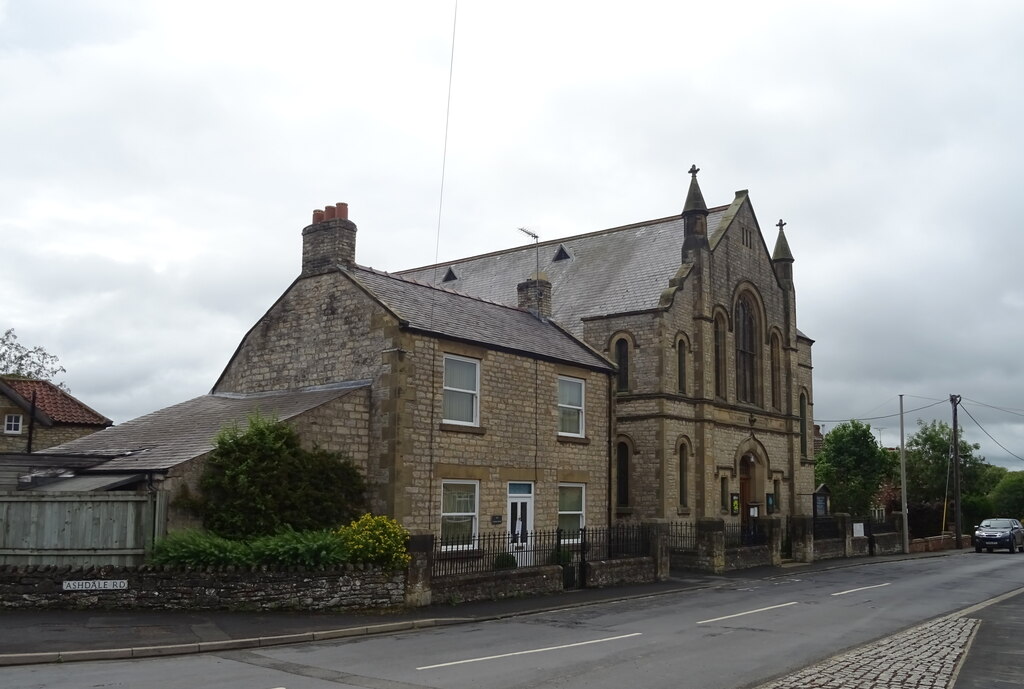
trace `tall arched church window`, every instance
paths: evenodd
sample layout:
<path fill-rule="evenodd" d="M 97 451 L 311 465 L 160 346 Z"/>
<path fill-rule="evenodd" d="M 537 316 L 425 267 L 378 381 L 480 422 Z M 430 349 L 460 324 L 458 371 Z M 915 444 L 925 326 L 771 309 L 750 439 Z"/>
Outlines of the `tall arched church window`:
<path fill-rule="evenodd" d="M 808 445 L 807 438 L 807 397 L 805 393 L 801 393 L 799 402 L 800 406 L 799 410 L 800 414 L 800 445 L 801 457 L 807 458 L 807 449 Z"/>
<path fill-rule="evenodd" d="M 750 403 L 757 403 L 757 344 L 756 323 L 753 309 L 749 299 L 744 295 L 737 303 L 734 326 L 736 354 L 736 373 L 737 397 L 740 401 Z"/>
<path fill-rule="evenodd" d="M 782 386 L 781 363 L 781 345 L 778 335 L 773 333 L 771 340 L 771 404 L 774 409 L 782 409 Z"/>
<path fill-rule="evenodd" d="M 677 361 L 677 392 L 681 394 L 686 394 L 686 365 L 687 361 L 686 352 L 686 344 L 684 340 L 679 340 L 676 345 Z"/>
<path fill-rule="evenodd" d="M 629 505 L 629 488 L 630 450 L 628 444 L 624 442 L 620 442 L 617 446 L 616 465 L 616 504 L 620 507 L 624 507 Z"/>
<path fill-rule="evenodd" d="M 685 442 L 680 444 L 678 452 L 678 462 L 679 474 L 678 478 L 679 484 L 679 506 L 684 507 L 688 506 L 688 457 L 689 453 L 687 444 Z"/>
<path fill-rule="evenodd" d="M 717 316 L 714 323 L 715 391 L 716 396 L 720 398 L 726 398 L 726 376 L 725 353 L 726 327 L 724 319 L 721 316 Z"/>
<path fill-rule="evenodd" d="M 621 338 L 615 342 L 615 359 L 618 367 L 617 380 L 617 391 L 629 391 L 629 343 L 625 338 Z"/>

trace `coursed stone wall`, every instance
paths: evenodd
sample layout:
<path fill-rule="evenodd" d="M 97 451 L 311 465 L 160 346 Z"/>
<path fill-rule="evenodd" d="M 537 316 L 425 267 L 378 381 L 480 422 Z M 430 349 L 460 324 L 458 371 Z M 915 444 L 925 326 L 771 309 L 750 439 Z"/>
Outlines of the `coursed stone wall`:
<path fill-rule="evenodd" d="M 352 566 L 331 570 L 271 570 L 236 568 L 185 569 L 168 567 L 109 567 L 83 568 L 36 566 L 16 567 L 0 565 L 0 608 L 64 609 L 233 610 L 237 611 L 366 609 L 395 607 L 404 605 L 406 572 L 386 572 L 376 568 Z"/>

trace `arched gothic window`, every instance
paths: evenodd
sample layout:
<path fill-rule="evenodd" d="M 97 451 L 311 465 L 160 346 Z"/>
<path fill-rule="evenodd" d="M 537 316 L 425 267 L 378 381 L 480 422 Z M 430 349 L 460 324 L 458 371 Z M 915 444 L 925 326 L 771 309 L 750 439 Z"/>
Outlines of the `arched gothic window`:
<path fill-rule="evenodd" d="M 807 438 L 807 397 L 805 393 L 801 393 L 799 402 L 800 406 L 799 410 L 800 414 L 800 445 L 801 457 L 806 458 L 808 445 Z"/>
<path fill-rule="evenodd" d="M 726 373 L 725 354 L 726 328 L 725 321 L 721 316 L 717 316 L 714 323 L 715 391 L 716 396 L 720 398 L 726 398 Z"/>
<path fill-rule="evenodd" d="M 758 339 L 754 309 L 748 296 L 744 295 L 739 300 L 736 306 L 734 327 L 735 335 L 736 361 L 736 394 L 739 401 L 750 403 L 758 403 L 757 388 L 757 364 L 758 354 L 757 349 Z"/>
<path fill-rule="evenodd" d="M 679 484 L 679 506 L 684 507 L 688 506 L 688 457 L 689 453 L 687 444 L 684 442 L 680 444 L 678 452 L 678 466 L 679 474 L 678 478 Z"/>
<path fill-rule="evenodd" d="M 676 342 L 677 364 L 677 392 L 681 394 L 686 394 L 686 365 L 687 361 L 686 352 L 686 343 L 683 339 Z"/>
<path fill-rule="evenodd" d="M 616 504 L 620 507 L 624 507 L 629 505 L 629 481 L 630 459 L 630 450 L 628 444 L 620 441 L 617 445 L 616 466 Z"/>
<path fill-rule="evenodd" d="M 618 367 L 617 380 L 617 390 L 623 392 L 629 390 L 629 342 L 624 338 L 619 338 L 615 344 L 615 359 Z"/>
<path fill-rule="evenodd" d="M 782 408 L 782 385 L 781 362 L 781 346 L 779 338 L 777 334 L 773 333 L 771 340 L 771 403 L 773 408 L 778 410 Z"/>

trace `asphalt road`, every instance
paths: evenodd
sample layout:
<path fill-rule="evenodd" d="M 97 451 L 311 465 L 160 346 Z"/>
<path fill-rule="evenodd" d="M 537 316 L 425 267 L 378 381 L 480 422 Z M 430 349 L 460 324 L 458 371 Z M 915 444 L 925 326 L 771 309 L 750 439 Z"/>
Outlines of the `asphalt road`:
<path fill-rule="evenodd" d="M 169 658 L 3 668 L 0 682 L 6 689 L 107 687 L 162 688 L 213 686 L 229 689 L 316 689 L 365 686 L 373 689 L 550 687 L 596 689 L 630 687 L 686 689 L 732 689 L 757 685 L 790 674 L 840 653 L 1024 586 L 1024 557 L 970 552 L 947 557 L 896 561 L 762 579 L 733 579 L 717 588 L 554 611 L 506 619 L 383 636 Z"/>

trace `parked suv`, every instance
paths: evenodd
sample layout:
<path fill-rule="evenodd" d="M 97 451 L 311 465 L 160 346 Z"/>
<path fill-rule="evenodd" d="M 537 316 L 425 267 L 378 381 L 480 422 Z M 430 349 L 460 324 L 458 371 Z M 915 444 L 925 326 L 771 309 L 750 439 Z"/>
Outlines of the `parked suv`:
<path fill-rule="evenodd" d="M 1010 552 L 1024 552 L 1024 528 L 1018 520 L 1007 518 L 995 518 L 982 521 L 980 525 L 976 526 L 973 538 L 973 543 L 976 552 L 980 553 L 983 547 L 990 553 L 996 548 L 1006 548 Z"/>

